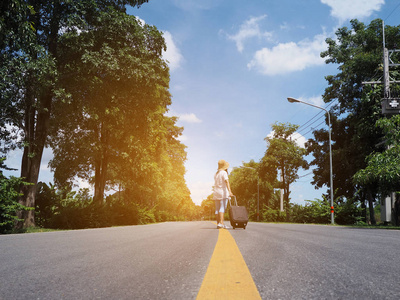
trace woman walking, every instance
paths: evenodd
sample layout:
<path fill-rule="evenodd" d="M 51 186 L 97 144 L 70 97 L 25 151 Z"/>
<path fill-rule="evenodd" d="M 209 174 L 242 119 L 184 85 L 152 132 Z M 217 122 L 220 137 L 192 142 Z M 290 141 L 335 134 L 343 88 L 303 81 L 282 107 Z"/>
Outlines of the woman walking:
<path fill-rule="evenodd" d="M 228 228 L 228 226 L 224 225 L 224 214 L 226 210 L 229 197 L 233 196 L 230 186 L 228 177 L 228 173 L 229 163 L 224 160 L 218 160 L 218 170 L 214 176 L 215 183 L 214 184 L 214 188 L 213 199 L 215 202 L 215 211 L 217 223 L 217 228 Z"/>

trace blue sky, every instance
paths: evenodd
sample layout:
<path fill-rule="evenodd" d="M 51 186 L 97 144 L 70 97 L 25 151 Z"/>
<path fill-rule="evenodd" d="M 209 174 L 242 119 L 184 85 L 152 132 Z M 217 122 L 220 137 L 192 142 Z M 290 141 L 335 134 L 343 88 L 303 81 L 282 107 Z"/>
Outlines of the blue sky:
<path fill-rule="evenodd" d="M 337 73 L 337 65 L 327 65 L 319 56 L 320 52 L 326 50 L 325 38 L 335 37 L 334 33 L 338 27 L 349 26 L 349 20 L 356 18 L 368 24 L 373 19 L 380 18 L 390 25 L 398 25 L 400 20 L 400 1 L 380 0 L 253 0 L 249 1 L 227 0 L 151 0 L 139 9 L 130 9 L 129 13 L 162 30 L 167 41 L 168 49 L 164 56 L 170 62 L 171 76 L 170 89 L 173 99 L 169 114 L 181 117 L 177 125 L 185 127 L 181 141 L 187 146 L 186 180 L 194 201 L 197 205 L 212 192 L 213 178 L 219 158 L 227 160 L 233 168 L 253 159 L 258 162 L 263 156 L 267 146 L 264 138 L 271 133 L 271 124 L 278 122 L 302 125 L 321 111 L 302 104 L 291 104 L 285 99 L 290 96 L 319 105 L 325 106 L 320 97 L 327 86 L 324 76 Z M 312 174 L 301 178 L 291 188 L 292 202 L 301 203 L 306 199 L 320 198 L 325 189 L 315 190 L 311 184 Z M 316 123 L 302 127 L 299 131 L 304 135 L 299 142 L 312 137 L 311 128 L 326 127 L 323 117 Z M 311 172 L 301 171 L 300 176 Z"/>
<path fill-rule="evenodd" d="M 349 19 L 356 18 L 368 24 L 373 19 L 380 18 L 390 25 L 398 25 L 400 21 L 399 0 L 253 0 L 246 1 L 231 0 L 151 0 L 139 8 L 131 8 L 127 11 L 164 32 L 168 48 L 164 56 L 169 62 L 171 72 L 170 91 L 173 96 L 169 114 L 179 117 L 178 125 L 185 127 L 181 141 L 187 146 L 188 159 L 185 165 L 187 172 L 185 177 L 194 202 L 198 204 L 212 192 L 213 178 L 219 158 L 227 160 L 231 167 L 238 167 L 252 159 L 259 162 L 267 147 L 264 138 L 271 133 L 271 124 L 278 122 L 302 125 L 319 113 L 318 109 L 298 103 L 291 104 L 285 100 L 288 96 L 324 106 L 321 96 L 327 86 L 324 76 L 337 73 L 337 66 L 325 64 L 319 56 L 320 52 L 326 50 L 325 38 L 335 37 L 334 33 L 338 27 L 349 26 Z M 292 202 L 303 204 L 306 199 L 320 198 L 325 189 L 315 190 L 311 184 L 312 174 L 301 178 L 291 186 Z M 312 129 L 326 127 L 323 116 L 317 122 L 300 127 L 298 141 L 303 142 L 312 136 Z M 51 156 L 51 151 L 45 151 L 39 180 L 48 182 L 53 180 L 47 164 Z M 20 154 L 11 152 L 6 165 L 18 167 L 20 163 Z M 302 177 L 310 171 L 299 171 Z"/>

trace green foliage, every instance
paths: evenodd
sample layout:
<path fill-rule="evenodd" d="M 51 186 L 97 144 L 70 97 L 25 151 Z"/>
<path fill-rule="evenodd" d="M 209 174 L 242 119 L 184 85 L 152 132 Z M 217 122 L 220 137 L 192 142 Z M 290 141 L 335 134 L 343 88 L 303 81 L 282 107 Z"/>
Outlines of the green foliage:
<path fill-rule="evenodd" d="M 367 190 L 376 183 L 371 180 L 358 178 L 355 182 L 350 179 L 360 170 L 366 168 L 366 158 L 375 152 L 381 152 L 384 148 L 378 145 L 384 134 L 382 128 L 375 126 L 376 121 L 382 118 L 380 101 L 383 97 L 383 85 L 363 85 L 364 81 L 378 80 L 382 75 L 382 21 L 378 19 L 366 25 L 356 20 L 351 20 L 351 28 L 343 27 L 338 29 L 336 33 L 336 39 L 327 39 L 328 49 L 320 55 L 326 59 L 326 63 L 333 63 L 338 64 L 338 74 L 326 76 L 329 85 L 325 90 L 323 98 L 326 103 L 332 103 L 330 111 L 332 117 L 333 163 L 334 183 L 336 191 L 336 196 L 343 196 L 350 200 L 360 189 Z M 314 160 L 310 163 L 318 167 L 314 172 L 314 184 L 318 187 L 329 186 L 329 176 L 328 135 L 327 130 L 319 130 L 314 132 L 314 138 L 308 142 L 308 151 L 314 155 Z M 399 41 L 399 35 L 400 27 L 385 26 L 386 46 L 390 49 L 395 49 Z M 397 79 L 398 73 L 392 73 L 392 77 Z M 396 89 L 395 84 L 390 87 Z"/>
<path fill-rule="evenodd" d="M 2 173 L 1 169 L 8 169 L 4 164 L 5 159 L 0 157 L 0 234 L 12 232 L 16 221 L 20 220 L 17 216 L 17 212 L 23 210 L 31 210 L 17 202 L 19 201 L 20 194 L 18 190 L 21 184 L 24 184 L 22 179 L 11 176 L 10 178 L 6 178 Z"/>
<path fill-rule="evenodd" d="M 57 211 L 61 204 L 62 194 L 58 192 L 53 184 L 48 185 L 40 181 L 37 185 L 36 197 L 35 210 L 35 216 L 36 226 L 44 228 L 50 228 L 50 221 L 53 216 L 53 214 Z"/>
<path fill-rule="evenodd" d="M 57 121 L 68 118 L 68 122 L 82 128 L 81 132 L 76 131 L 75 135 L 87 138 L 83 132 L 101 128 L 98 135 L 104 143 L 92 144 L 94 152 L 103 156 L 94 158 L 96 164 L 99 160 L 105 163 L 112 153 L 107 142 L 107 136 L 117 137 L 109 143 L 116 145 L 127 139 L 141 141 L 139 136 L 124 136 L 114 128 L 123 127 L 133 129 L 141 127 L 140 120 L 149 120 L 149 113 L 158 110 L 159 103 L 153 98 L 162 99 L 164 107 L 170 103 L 167 87 L 169 78 L 168 69 L 160 57 L 165 45 L 162 35 L 155 27 L 134 22 L 135 18 L 126 14 L 126 4 L 139 7 L 149 0 L 127 0 L 41 1 L 27 1 L 11 0 L 0 2 L 0 96 L 0 137 L 2 142 L 0 151 L 6 152 L 17 147 L 24 149 L 21 175 L 28 182 L 36 186 L 44 146 L 48 141 L 48 134 L 54 135 L 52 128 L 59 128 Z M 87 174 L 91 162 L 85 161 L 87 149 L 80 148 L 80 152 L 75 158 L 83 157 L 76 162 L 70 155 L 66 160 L 76 169 L 79 165 L 78 175 Z M 96 197 L 102 200 L 107 170 L 107 163 L 96 178 Z M 137 121 L 133 125 L 126 122 L 114 123 L 107 121 L 127 110 L 126 108 L 138 111 L 136 118 L 125 114 L 125 118 Z M 34 186 L 28 186 L 24 191 L 21 202 L 28 206 L 35 206 Z M 115 105 L 133 91 L 132 98 L 137 100 L 135 104 L 125 102 L 120 106 Z M 23 226 L 31 226 L 32 215 L 24 214 Z M 74 109 L 82 113 L 80 120 L 67 113 Z M 130 153 L 123 149 L 117 149 L 124 158 L 135 153 L 135 149 Z M 84 93 L 90 98 L 91 105 L 81 105 Z M 70 175 L 71 171 L 66 167 L 56 173 Z M 142 108 L 138 103 L 144 103 L 149 110 L 140 115 Z M 128 79 L 136 77 L 138 84 L 133 85 Z M 146 152 L 148 145 L 143 144 L 140 153 Z M 73 104 L 68 110 L 64 110 L 66 103 Z M 123 166 L 135 165 L 124 160 Z M 117 96 L 111 91 L 122 91 Z M 126 147 L 133 148 L 134 141 Z M 93 140 L 85 140 L 90 144 Z M 73 84 L 80 81 L 81 85 Z M 147 130 L 142 136 L 147 136 Z"/>
<path fill-rule="evenodd" d="M 324 195 L 323 199 L 306 200 L 306 205 L 293 204 L 291 208 L 291 221 L 297 223 L 329 224 L 331 221 L 331 216 L 330 201 Z M 347 200 L 343 199 L 337 198 L 334 205 L 335 209 L 334 216 L 335 214 L 335 223 L 341 225 L 352 225 L 357 223 L 360 219 L 360 214 L 361 212 L 355 201 L 352 199 Z"/>
<path fill-rule="evenodd" d="M 360 170 L 354 175 L 353 179 L 356 184 L 367 186 L 376 186 L 378 192 L 382 194 L 387 194 L 392 191 L 400 190 L 400 132 L 399 128 L 400 122 L 400 116 L 396 115 L 391 118 L 382 118 L 376 122 L 376 126 L 382 129 L 385 135 L 385 143 L 387 147 L 383 152 L 375 152 L 368 156 L 366 160 L 367 164 L 365 168 Z"/>
<path fill-rule="evenodd" d="M 156 220 L 154 212 L 154 208 L 150 209 L 144 208 L 138 208 L 138 223 L 141 224 L 145 224 L 152 223 L 156 222 Z"/>
<path fill-rule="evenodd" d="M 276 123 L 272 125 L 273 133 L 272 137 L 267 137 L 264 139 L 268 142 L 268 146 L 264 156 L 260 161 L 259 172 L 261 179 L 267 181 L 275 188 L 282 188 L 284 191 L 284 202 L 285 210 L 288 211 L 290 198 L 289 199 L 290 192 L 289 188 L 291 183 L 298 179 L 298 175 L 297 172 L 299 168 L 308 169 L 308 164 L 304 157 L 306 150 L 297 145 L 295 141 L 291 139 L 292 134 L 296 131 L 299 126 L 288 123 L 286 124 Z M 277 180 L 278 171 L 281 175 L 281 181 Z"/>
<path fill-rule="evenodd" d="M 74 229 L 91 228 L 145 224 L 157 222 L 188 220 L 200 219 L 201 216 L 200 207 L 192 207 L 184 204 L 179 210 L 161 210 L 158 205 L 151 207 L 143 205 L 139 205 L 126 191 L 121 191 L 107 197 L 105 201 L 100 204 L 93 200 L 88 189 L 81 189 L 78 191 L 73 191 L 69 188 L 57 190 L 55 186 L 51 184 L 50 185 L 40 182 L 36 197 L 37 201 L 36 210 L 36 224 L 40 227 L 58 229 Z"/>
<path fill-rule="evenodd" d="M 247 163 L 243 163 L 243 166 L 234 169 L 229 177 L 231 188 L 237 199 L 239 205 L 247 206 L 246 207 L 248 211 L 250 220 L 257 220 L 257 202 L 259 196 L 259 205 L 260 209 L 264 204 L 270 205 L 273 189 L 270 182 L 261 180 L 259 176 L 259 163 L 252 160 Z"/>
<path fill-rule="evenodd" d="M 330 220 L 330 202 L 325 198 L 322 200 L 318 199 L 312 200 L 306 200 L 306 203 L 303 207 L 297 204 L 293 206 L 292 222 L 303 223 L 329 224 Z"/>
<path fill-rule="evenodd" d="M 287 217 L 285 211 L 281 212 L 280 210 L 272 209 L 265 205 L 261 212 L 261 217 L 263 221 L 268 222 L 285 222 Z"/>
<path fill-rule="evenodd" d="M 335 202 L 335 223 L 341 225 L 350 225 L 357 224 L 362 221 L 361 220 L 361 208 L 356 198 L 354 197 L 349 199 L 345 199 L 337 198 Z"/>
<path fill-rule="evenodd" d="M 20 195 L 16 190 L 21 182 L 21 180 L 12 176 L 8 179 L 4 177 L 5 178 L 0 178 L 0 233 L 6 233 L 11 231 L 14 227 L 15 221 L 19 220 L 16 214 L 18 210 L 25 208 L 17 202 Z"/>

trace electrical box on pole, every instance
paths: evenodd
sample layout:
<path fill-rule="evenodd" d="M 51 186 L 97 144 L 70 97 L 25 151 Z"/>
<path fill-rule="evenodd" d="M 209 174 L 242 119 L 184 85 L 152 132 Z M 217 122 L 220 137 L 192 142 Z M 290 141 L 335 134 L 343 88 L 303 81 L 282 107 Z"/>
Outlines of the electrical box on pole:
<path fill-rule="evenodd" d="M 382 108 L 382 114 L 387 115 L 399 114 L 400 112 L 400 98 L 383 98 L 381 102 Z"/>

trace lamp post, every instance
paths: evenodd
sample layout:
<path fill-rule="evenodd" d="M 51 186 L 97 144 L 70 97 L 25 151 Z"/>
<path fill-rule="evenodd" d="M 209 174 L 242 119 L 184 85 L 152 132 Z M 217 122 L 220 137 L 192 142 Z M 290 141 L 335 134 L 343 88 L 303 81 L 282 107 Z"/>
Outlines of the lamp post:
<path fill-rule="evenodd" d="M 259 177 L 257 172 L 257 221 L 259 221 Z M 256 169 L 252 167 L 242 166 L 242 168 L 246 168 L 251 169 L 256 171 Z"/>
<path fill-rule="evenodd" d="M 326 112 L 328 116 L 329 134 L 329 144 L 330 164 L 330 190 L 331 218 L 331 223 L 333 226 L 334 222 L 334 206 L 333 201 L 334 203 L 333 192 L 333 173 L 332 162 L 331 133 L 332 129 L 331 128 L 330 115 L 329 111 L 322 107 L 309 103 L 293 98 L 289 97 L 286 99 L 291 103 L 297 103 L 295 102 L 301 103 L 318 108 L 325 111 Z"/>

